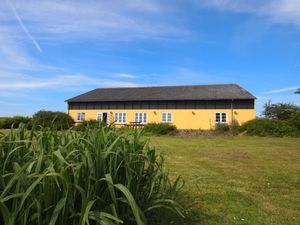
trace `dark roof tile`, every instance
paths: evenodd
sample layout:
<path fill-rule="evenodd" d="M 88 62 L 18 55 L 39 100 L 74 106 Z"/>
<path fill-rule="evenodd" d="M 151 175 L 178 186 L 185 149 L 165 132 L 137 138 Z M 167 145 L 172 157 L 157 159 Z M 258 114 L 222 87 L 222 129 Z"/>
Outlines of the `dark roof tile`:
<path fill-rule="evenodd" d="M 99 88 L 69 99 L 65 101 L 69 102 L 97 102 L 120 101 L 152 101 L 175 100 L 214 100 L 237 99 L 256 99 L 253 95 L 238 85 L 234 84 L 224 84 L 220 85 L 204 85 L 182 86 L 167 86 L 145 87 L 136 87 L 114 88 Z"/>

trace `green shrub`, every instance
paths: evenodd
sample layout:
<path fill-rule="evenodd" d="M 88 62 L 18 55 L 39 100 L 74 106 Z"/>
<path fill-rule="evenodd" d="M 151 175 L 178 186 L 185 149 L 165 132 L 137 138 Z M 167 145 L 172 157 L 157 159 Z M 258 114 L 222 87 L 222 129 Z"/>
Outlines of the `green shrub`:
<path fill-rule="evenodd" d="M 230 130 L 233 135 L 236 135 L 240 133 L 241 131 L 241 127 L 237 122 L 235 123 L 230 126 Z"/>
<path fill-rule="evenodd" d="M 300 112 L 296 112 L 298 113 L 294 113 L 290 118 L 288 121 L 291 126 L 296 127 L 299 131 L 300 129 Z"/>
<path fill-rule="evenodd" d="M 248 135 L 267 136 L 276 136 L 280 137 L 285 136 L 299 136 L 299 130 L 295 127 L 290 125 L 290 123 L 286 121 L 281 120 L 269 119 L 254 119 L 256 120 L 252 120 L 245 123 L 240 127 L 240 131 L 246 131 Z"/>
<path fill-rule="evenodd" d="M 62 112 L 44 111 L 39 111 L 33 115 L 33 125 L 36 126 L 48 127 L 52 127 L 56 129 L 61 129 L 61 130 L 70 128 L 71 127 L 74 125 L 74 120 L 67 114 Z"/>
<path fill-rule="evenodd" d="M 0 129 L 7 129 L 14 128 L 18 128 L 20 123 L 23 123 L 28 125 L 30 129 L 32 122 L 31 118 L 27 117 L 19 116 L 15 116 L 13 117 L 1 118 L 0 121 Z"/>
<path fill-rule="evenodd" d="M 23 224 L 34 225 L 69 225 L 88 224 L 117 225 L 172 224 L 172 221 L 166 221 L 166 214 L 170 212 L 178 216 L 182 215 L 181 208 L 174 200 L 179 190 L 183 185 L 180 179 L 176 179 L 173 184 L 163 169 L 164 161 L 163 157 L 157 154 L 155 150 L 140 139 L 140 131 L 136 131 L 132 136 L 120 135 L 115 129 L 105 126 L 94 129 L 88 127 L 82 132 L 77 132 L 71 129 L 64 131 L 48 128 L 37 131 L 26 131 L 22 124 L 17 131 L 11 132 L 5 134 L 0 132 L 0 169 L 1 173 L 0 192 L 0 224 L 15 225 Z"/>
<path fill-rule="evenodd" d="M 177 131 L 177 130 L 176 126 L 171 124 L 165 123 L 150 123 L 146 125 L 145 124 L 144 130 L 145 132 L 157 135 L 165 135 L 173 133 Z"/>
<path fill-rule="evenodd" d="M 104 124 L 102 121 L 92 120 L 86 120 L 75 126 L 75 130 L 82 131 L 88 128 L 90 129 L 94 129 L 98 128 L 105 125 Z"/>
<path fill-rule="evenodd" d="M 223 133 L 227 132 L 231 129 L 230 128 L 228 124 L 217 123 L 215 129 L 215 131 Z"/>

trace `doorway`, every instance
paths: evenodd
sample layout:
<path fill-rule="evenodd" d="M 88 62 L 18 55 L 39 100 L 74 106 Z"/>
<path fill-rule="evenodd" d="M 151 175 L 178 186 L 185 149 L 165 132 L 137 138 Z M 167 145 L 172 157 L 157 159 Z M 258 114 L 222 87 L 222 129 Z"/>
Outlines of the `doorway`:
<path fill-rule="evenodd" d="M 109 124 L 108 117 L 108 113 L 105 113 L 104 111 L 102 120 L 104 124 L 108 125 Z"/>

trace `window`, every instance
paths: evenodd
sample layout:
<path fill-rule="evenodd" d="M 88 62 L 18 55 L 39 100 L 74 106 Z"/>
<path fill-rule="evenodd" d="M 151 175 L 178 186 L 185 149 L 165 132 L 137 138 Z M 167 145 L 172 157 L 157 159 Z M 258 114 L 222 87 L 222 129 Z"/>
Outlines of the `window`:
<path fill-rule="evenodd" d="M 100 112 L 98 112 L 96 116 L 96 120 L 99 121 L 101 120 L 102 122 L 103 118 L 103 114 Z"/>
<path fill-rule="evenodd" d="M 215 116 L 215 122 L 218 123 L 227 123 L 227 114 L 225 113 L 216 113 Z"/>
<path fill-rule="evenodd" d="M 146 124 L 147 122 L 147 113 L 139 112 L 141 113 L 135 113 L 135 122 L 140 122 L 138 123 Z"/>
<path fill-rule="evenodd" d="M 85 119 L 85 113 L 84 112 L 81 112 L 77 113 L 77 120 L 80 121 L 84 121 Z"/>
<path fill-rule="evenodd" d="M 120 113 L 115 113 L 115 123 L 124 124 L 126 123 L 126 113 L 122 112 L 118 112 Z"/>
<path fill-rule="evenodd" d="M 163 112 L 162 115 L 162 122 L 165 123 L 171 123 L 172 121 L 172 113 L 168 112 Z"/>

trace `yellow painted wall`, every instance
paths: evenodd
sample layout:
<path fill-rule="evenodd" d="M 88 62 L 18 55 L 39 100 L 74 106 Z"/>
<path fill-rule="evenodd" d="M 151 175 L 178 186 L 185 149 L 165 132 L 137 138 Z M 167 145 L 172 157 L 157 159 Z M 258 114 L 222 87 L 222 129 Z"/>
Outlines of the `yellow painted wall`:
<path fill-rule="evenodd" d="M 154 109 L 142 110 L 138 109 L 126 110 L 101 109 L 99 110 L 69 110 L 69 115 L 77 122 L 76 118 L 78 112 L 85 112 L 86 116 L 86 120 L 95 120 L 96 118 L 97 112 L 106 112 L 110 114 L 110 122 L 112 123 L 114 120 L 114 112 L 126 112 L 126 123 L 134 122 L 135 112 L 146 112 L 148 115 L 148 123 L 161 123 L 161 112 L 172 112 L 172 124 L 176 125 L 178 129 L 201 129 L 206 130 L 215 128 L 215 113 L 218 112 L 223 113 L 223 112 L 227 113 L 227 122 L 230 124 L 232 120 L 232 115 L 235 120 L 240 124 L 253 119 L 257 116 L 254 109 L 238 109 L 234 110 L 226 109 L 222 110 L 222 109 L 213 110 L 207 109 L 163 109 L 165 110 L 158 109 Z"/>

